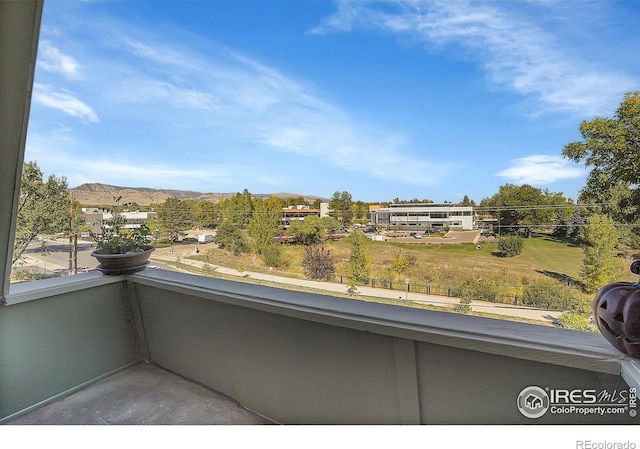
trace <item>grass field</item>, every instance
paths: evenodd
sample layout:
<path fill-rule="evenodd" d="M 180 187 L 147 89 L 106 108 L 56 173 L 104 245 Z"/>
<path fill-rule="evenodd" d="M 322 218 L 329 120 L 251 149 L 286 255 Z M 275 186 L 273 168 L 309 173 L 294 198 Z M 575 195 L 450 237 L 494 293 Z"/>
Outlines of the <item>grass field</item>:
<path fill-rule="evenodd" d="M 525 287 L 542 284 L 550 288 L 570 288 L 587 303 L 593 295 L 584 295 L 579 288 L 579 273 L 583 256 L 582 249 L 569 239 L 561 239 L 545 234 L 535 234 L 532 238 L 525 239 L 522 254 L 509 258 L 499 257 L 497 243 L 481 243 L 479 250 L 476 244 L 406 244 L 366 240 L 366 245 L 370 252 L 372 265 L 371 277 L 377 279 L 394 279 L 400 281 L 408 279 L 413 283 L 448 285 L 472 284 L 477 287 L 481 284 L 507 295 L 521 295 Z M 195 257 L 207 262 L 243 270 L 270 272 L 274 274 L 301 278 L 305 277 L 302 262 L 305 247 L 292 245 L 282 246 L 288 266 L 271 268 L 265 265 L 261 257 L 255 254 L 244 254 L 236 256 L 222 249 L 211 249 Z M 334 255 L 337 275 L 348 275 L 348 261 L 351 250 L 351 238 L 336 241 L 329 241 L 324 244 Z M 400 273 L 390 270 L 390 262 L 399 250 L 416 261 L 407 272 Z M 628 270 L 629 261 L 621 259 L 621 280 L 638 280 Z"/>

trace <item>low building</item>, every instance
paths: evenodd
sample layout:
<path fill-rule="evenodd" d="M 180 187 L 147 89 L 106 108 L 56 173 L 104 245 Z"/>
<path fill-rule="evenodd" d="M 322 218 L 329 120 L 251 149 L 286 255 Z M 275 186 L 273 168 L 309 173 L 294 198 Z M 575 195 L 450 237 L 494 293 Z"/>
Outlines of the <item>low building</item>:
<path fill-rule="evenodd" d="M 282 223 L 284 228 L 286 228 L 294 221 L 304 221 L 305 218 L 309 216 L 315 216 L 320 217 L 320 210 L 304 205 L 298 205 L 296 206 L 290 206 L 283 208 L 283 212 Z"/>
<path fill-rule="evenodd" d="M 100 233 L 101 225 L 112 218 L 112 214 L 109 210 L 102 208 L 83 208 L 82 211 L 85 215 L 85 224 L 90 227 L 92 233 Z M 157 216 L 156 212 L 125 211 L 120 213 L 126 221 L 125 228 L 135 228 L 139 227 L 149 219 Z"/>
<path fill-rule="evenodd" d="M 331 211 L 329 207 L 329 203 L 320 203 L 320 207 L 318 209 L 305 205 L 300 205 L 290 206 L 283 208 L 282 224 L 285 229 L 290 225 L 292 221 L 303 221 L 307 216 L 327 217 Z"/>
<path fill-rule="evenodd" d="M 469 206 L 457 206 L 447 203 L 442 204 L 436 203 L 411 203 L 407 204 L 392 204 L 388 207 L 374 208 L 370 209 L 371 219 L 371 224 L 377 226 L 386 226 L 392 229 L 402 228 L 420 230 L 434 229 L 469 230 L 474 229 L 474 216 L 473 207 Z"/>

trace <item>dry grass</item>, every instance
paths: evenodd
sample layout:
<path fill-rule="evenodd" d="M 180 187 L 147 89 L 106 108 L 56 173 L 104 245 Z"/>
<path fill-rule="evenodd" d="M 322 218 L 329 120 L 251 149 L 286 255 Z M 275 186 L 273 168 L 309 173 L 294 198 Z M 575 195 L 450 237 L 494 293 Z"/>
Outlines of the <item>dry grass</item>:
<path fill-rule="evenodd" d="M 525 240 L 522 254 L 509 258 L 498 257 L 497 243 L 481 243 L 478 250 L 476 244 L 408 244 L 372 241 L 367 241 L 372 263 L 372 277 L 379 279 L 409 279 L 413 282 L 423 283 L 452 282 L 470 278 L 477 280 L 481 279 L 516 288 L 538 282 L 567 282 L 579 285 L 578 278 L 583 256 L 582 250 L 570 240 L 561 240 L 545 234 L 540 234 Z M 193 258 L 214 264 L 242 270 L 265 272 L 297 278 L 305 278 L 302 262 L 305 247 L 292 245 L 282 246 L 288 266 L 271 268 L 264 263 L 261 257 L 255 254 L 244 254 L 236 256 L 226 251 L 207 244 L 209 248 Z M 346 275 L 351 248 L 351 238 L 324 243 L 332 252 L 336 261 L 336 274 Z M 394 273 L 390 271 L 389 263 L 397 251 L 412 255 L 416 262 L 407 273 Z M 626 264 L 621 280 L 637 280 L 628 270 L 628 261 L 621 260 L 621 264 Z"/>

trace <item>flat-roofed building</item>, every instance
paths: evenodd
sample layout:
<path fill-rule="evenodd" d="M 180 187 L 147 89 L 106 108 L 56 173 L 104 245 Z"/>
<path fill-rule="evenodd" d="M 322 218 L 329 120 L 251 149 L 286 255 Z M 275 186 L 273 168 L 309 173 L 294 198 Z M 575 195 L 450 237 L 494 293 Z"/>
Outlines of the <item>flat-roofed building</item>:
<path fill-rule="evenodd" d="M 86 225 L 90 227 L 92 233 L 100 233 L 102 223 L 106 222 L 112 219 L 113 217 L 112 213 L 107 209 L 103 208 L 82 208 L 85 218 Z M 154 212 L 127 211 L 119 213 L 126 221 L 124 228 L 138 228 L 149 219 L 156 218 L 158 213 Z"/>
<path fill-rule="evenodd" d="M 309 216 L 315 216 L 320 217 L 320 210 L 304 205 L 298 205 L 296 206 L 290 206 L 283 209 L 283 217 L 282 219 L 283 227 L 288 227 L 292 221 L 304 221 L 305 218 Z"/>
<path fill-rule="evenodd" d="M 392 204 L 388 207 L 375 209 L 371 210 L 371 224 L 378 226 L 387 226 L 392 229 L 403 228 L 420 230 L 433 229 L 470 230 L 474 229 L 474 216 L 473 207 L 469 206 L 457 206 L 447 203 L 442 204 L 436 203 L 410 203 L 408 204 Z"/>

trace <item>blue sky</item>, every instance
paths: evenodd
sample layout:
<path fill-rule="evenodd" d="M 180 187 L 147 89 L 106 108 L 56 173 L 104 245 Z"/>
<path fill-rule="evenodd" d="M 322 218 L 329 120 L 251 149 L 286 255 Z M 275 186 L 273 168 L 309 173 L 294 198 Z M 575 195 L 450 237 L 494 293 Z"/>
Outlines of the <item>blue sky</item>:
<path fill-rule="evenodd" d="M 66 175 L 71 187 L 90 181 L 125 186 L 218 192 L 293 193 L 329 197 L 336 191 L 349 191 L 355 200 L 374 201 L 414 198 L 456 202 L 466 195 L 477 202 L 496 193 L 500 185 L 526 183 L 574 198 L 585 181 L 586 169 L 561 158 L 562 146 L 580 138 L 578 124 L 597 115 L 612 117 L 625 92 L 640 90 L 640 2 L 630 1 L 436 1 L 378 2 L 356 1 L 95 1 L 49 0 L 45 1 L 25 160 L 36 160 L 46 174 Z"/>

